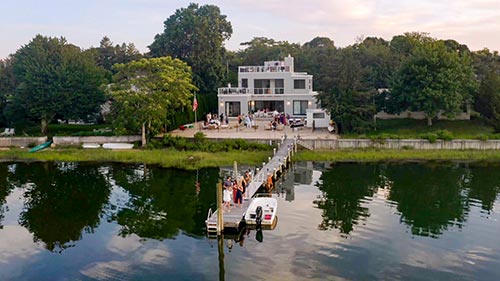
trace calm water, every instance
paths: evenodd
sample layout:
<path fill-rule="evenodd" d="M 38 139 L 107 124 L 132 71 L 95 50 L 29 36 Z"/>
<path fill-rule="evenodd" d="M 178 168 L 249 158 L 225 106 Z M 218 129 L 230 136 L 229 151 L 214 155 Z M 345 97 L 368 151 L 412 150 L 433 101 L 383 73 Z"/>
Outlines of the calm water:
<path fill-rule="evenodd" d="M 221 244 L 205 236 L 204 223 L 208 208 L 214 207 L 215 199 L 214 187 L 219 177 L 219 169 L 207 169 L 190 172 L 139 165 L 55 163 L 14 164 L 1 163 L 0 168 L 0 280 L 319 280 L 500 280 L 500 165 L 470 164 L 352 164 L 298 163 L 281 181 L 279 191 L 278 225 L 275 230 L 258 233 L 252 231 L 225 237 Z M 195 185 L 197 178 L 201 183 L 199 190 Z"/>

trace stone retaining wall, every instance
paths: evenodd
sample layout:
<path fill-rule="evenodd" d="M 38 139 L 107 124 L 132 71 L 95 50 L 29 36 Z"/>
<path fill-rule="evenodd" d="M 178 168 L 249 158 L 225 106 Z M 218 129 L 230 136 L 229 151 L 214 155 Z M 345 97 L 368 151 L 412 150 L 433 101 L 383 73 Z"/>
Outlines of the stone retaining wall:
<path fill-rule="evenodd" d="M 26 147 L 33 144 L 37 145 L 43 143 L 47 141 L 47 137 L 0 137 L 0 147 Z"/>
<path fill-rule="evenodd" d="M 107 143 L 129 143 L 139 141 L 141 141 L 141 136 L 133 135 L 131 136 L 80 136 L 82 137 L 74 136 L 57 136 L 53 137 L 53 141 L 55 145 L 80 145 L 84 143 L 96 143 L 100 144 Z"/>
<path fill-rule="evenodd" d="M 367 139 L 352 139 L 324 140 L 320 139 L 312 140 L 303 139 L 301 141 L 311 146 L 317 150 L 326 149 L 324 150 L 339 149 L 368 148 L 377 148 L 400 149 L 411 148 L 425 150 L 449 149 L 454 150 L 472 149 L 483 150 L 496 150 L 500 149 L 500 140 L 489 140 L 485 141 L 477 140 L 458 140 L 446 141 L 438 140 L 434 143 L 430 143 L 428 140 L 416 139 L 403 139 L 399 140 L 395 139 L 390 139 L 379 141 L 374 141 Z"/>

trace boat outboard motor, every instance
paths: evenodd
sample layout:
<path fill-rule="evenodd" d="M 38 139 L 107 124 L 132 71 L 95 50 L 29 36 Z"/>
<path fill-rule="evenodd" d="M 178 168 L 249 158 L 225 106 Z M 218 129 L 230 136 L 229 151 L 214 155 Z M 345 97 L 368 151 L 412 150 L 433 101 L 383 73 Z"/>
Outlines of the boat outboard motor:
<path fill-rule="evenodd" d="M 256 224 L 256 228 L 257 230 L 261 229 L 262 220 L 263 212 L 262 206 L 258 206 L 256 209 L 256 220 L 255 218 Z"/>
<path fill-rule="evenodd" d="M 263 242 L 263 234 L 262 230 L 257 230 L 256 235 L 256 240 L 261 243 Z"/>

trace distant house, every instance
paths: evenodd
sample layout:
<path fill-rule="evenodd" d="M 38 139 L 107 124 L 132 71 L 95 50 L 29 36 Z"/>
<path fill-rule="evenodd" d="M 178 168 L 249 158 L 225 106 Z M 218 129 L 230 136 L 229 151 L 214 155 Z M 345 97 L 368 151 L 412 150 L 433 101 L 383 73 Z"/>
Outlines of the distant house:
<path fill-rule="evenodd" d="M 238 69 L 238 87 L 231 87 L 231 85 L 218 89 L 218 112 L 230 117 L 235 117 L 241 114 L 255 113 L 257 117 L 268 117 L 272 116 L 272 112 L 283 112 L 295 118 L 306 118 L 308 110 L 314 109 L 318 109 L 317 92 L 313 91 L 313 76 L 303 72 L 294 72 L 294 58 L 289 55 L 282 61 L 266 61 L 263 66 L 240 66 Z M 325 111 L 325 115 L 317 114 L 314 116 L 322 116 L 329 119 L 329 115 Z"/>

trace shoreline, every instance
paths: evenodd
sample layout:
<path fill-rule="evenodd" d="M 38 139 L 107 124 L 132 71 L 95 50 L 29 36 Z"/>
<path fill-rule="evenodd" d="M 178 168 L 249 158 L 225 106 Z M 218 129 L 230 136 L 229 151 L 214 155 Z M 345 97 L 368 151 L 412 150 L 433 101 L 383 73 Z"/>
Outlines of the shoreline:
<path fill-rule="evenodd" d="M 17 149 L 4 150 L 0 151 L 0 162 L 27 162 L 50 161 L 77 162 L 105 162 L 128 163 L 141 163 L 158 165 L 167 168 L 174 168 L 190 170 L 213 167 L 231 166 L 235 160 L 242 165 L 249 165 L 260 166 L 272 155 L 272 151 L 236 151 L 212 153 L 195 151 L 179 151 L 171 149 L 143 150 L 128 150 L 116 151 L 101 149 L 87 149 L 62 148 L 41 151 L 36 153 L 29 153 L 25 150 Z M 420 161 L 449 161 L 472 162 L 500 162 L 500 150 L 421 150 L 411 149 L 405 150 L 370 148 L 362 149 L 318 150 L 314 151 L 302 150 L 295 154 L 292 160 L 293 162 L 308 161 L 349 162 L 397 162 Z"/>

